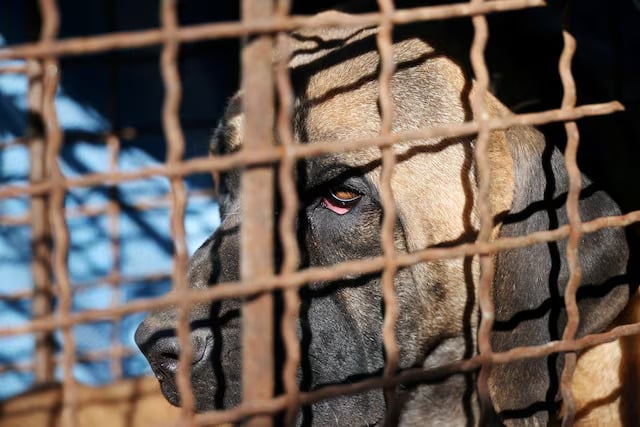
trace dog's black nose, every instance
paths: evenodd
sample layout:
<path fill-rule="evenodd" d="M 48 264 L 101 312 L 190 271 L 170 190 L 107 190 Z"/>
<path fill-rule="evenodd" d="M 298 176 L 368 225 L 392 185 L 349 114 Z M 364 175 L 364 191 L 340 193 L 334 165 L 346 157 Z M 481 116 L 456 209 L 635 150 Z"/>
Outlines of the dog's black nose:
<path fill-rule="evenodd" d="M 135 340 L 138 346 L 148 360 L 153 370 L 157 377 L 174 376 L 178 368 L 178 364 L 180 356 L 180 343 L 175 329 L 166 328 L 160 329 L 151 326 L 145 321 L 138 328 L 135 334 Z M 193 367 L 204 361 L 207 350 L 211 343 L 212 337 L 209 331 L 203 328 L 191 331 L 190 338 L 192 352 L 191 363 Z"/>

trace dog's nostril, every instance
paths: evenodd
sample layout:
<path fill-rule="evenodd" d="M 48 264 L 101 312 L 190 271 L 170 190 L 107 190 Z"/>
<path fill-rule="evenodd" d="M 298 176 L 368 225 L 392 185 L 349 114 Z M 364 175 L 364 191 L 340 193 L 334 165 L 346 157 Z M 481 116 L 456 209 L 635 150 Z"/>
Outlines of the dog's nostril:
<path fill-rule="evenodd" d="M 166 337 L 162 338 L 152 345 L 150 350 L 147 355 L 151 365 L 156 367 L 163 374 L 167 374 L 172 375 L 176 373 L 180 359 L 180 343 L 178 337 Z M 191 334 L 191 364 L 194 366 L 204 359 L 208 345 L 210 341 L 209 336 L 200 336 L 196 334 Z"/>
<path fill-rule="evenodd" d="M 176 340 L 172 338 L 163 338 L 154 344 L 147 356 L 156 374 L 167 374 L 171 375 L 176 373 L 179 359 L 179 353 L 178 344 Z"/>
<path fill-rule="evenodd" d="M 160 360 L 164 362 L 163 364 L 166 365 L 172 365 L 177 364 L 180 359 L 180 354 L 167 352 L 166 351 L 161 353 L 160 354 Z"/>
<path fill-rule="evenodd" d="M 177 336 L 176 330 L 170 327 L 166 328 L 159 328 L 159 325 L 154 323 L 147 319 L 138 327 L 135 336 L 135 340 L 141 350 L 148 360 L 156 375 L 163 376 L 171 376 L 175 374 L 178 368 L 180 358 L 181 350 L 180 340 Z M 196 365 L 204 359 L 207 353 L 207 349 L 211 347 L 212 341 L 212 334 L 205 328 L 199 328 L 192 330 L 190 335 L 191 347 L 191 364 Z"/>
<path fill-rule="evenodd" d="M 176 354 L 168 352 L 163 352 L 160 354 L 160 358 L 165 359 L 169 361 L 174 360 L 174 361 L 178 361 L 179 359 L 179 354 Z"/>

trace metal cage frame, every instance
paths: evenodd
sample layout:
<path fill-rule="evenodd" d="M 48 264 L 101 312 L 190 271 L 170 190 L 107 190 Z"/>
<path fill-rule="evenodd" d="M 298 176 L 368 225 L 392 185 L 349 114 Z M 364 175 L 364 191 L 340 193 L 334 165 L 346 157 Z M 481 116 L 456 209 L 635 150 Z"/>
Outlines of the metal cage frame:
<path fill-rule="evenodd" d="M 321 19 L 289 15 L 290 0 L 242 0 L 242 21 L 179 26 L 176 0 L 162 0 L 160 8 L 161 28 L 58 40 L 59 16 L 56 0 L 39 0 L 42 22 L 40 41 L 0 49 L 0 59 L 25 59 L 25 66 L 5 67 L 1 73 L 24 73 L 30 78 L 29 105 L 33 113 L 43 116 L 44 136 L 27 136 L 15 142 L 29 145 L 32 164 L 29 186 L 10 185 L 0 189 L 0 199 L 30 196 L 32 205 L 29 219 L 34 238 L 34 292 L 2 298 L 34 298 L 34 319 L 26 324 L 0 328 L 0 336 L 36 334 L 36 352 L 33 367 L 37 380 L 51 378 L 53 355 L 46 345 L 47 335 L 58 329 L 64 333 L 62 358 L 66 425 L 76 426 L 74 410 L 78 398 L 72 368 L 76 358 L 71 326 L 84 322 L 119 319 L 125 314 L 172 305 L 182 307 L 177 329 L 182 350 L 177 381 L 182 400 L 182 421 L 191 426 L 251 419 L 249 425 L 269 425 L 273 414 L 285 410 L 290 421 L 300 406 L 342 394 L 383 387 L 387 398 L 392 400 L 396 384 L 427 379 L 447 373 L 480 370 L 477 387 L 483 408 L 490 404 L 487 380 L 492 365 L 565 351 L 567 361 L 560 382 L 565 407 L 563 425 L 570 425 L 576 413 L 570 386 L 576 359 L 576 351 L 623 336 L 640 333 L 640 324 L 621 325 L 607 332 L 575 338 L 579 317 L 575 294 L 580 281 L 579 242 L 582 235 L 607 227 L 623 227 L 640 220 L 640 211 L 583 222 L 577 209 L 581 183 L 576 157 L 579 138 L 576 120 L 588 116 L 608 114 L 624 109 L 618 101 L 576 106 L 576 90 L 570 66 L 576 43 L 569 31 L 563 31 L 564 47 L 558 64 L 565 95 L 559 109 L 489 119 L 484 102 L 490 79 L 483 55 L 489 31 L 485 14 L 544 6 L 543 0 L 482 1 L 396 10 L 392 0 L 378 0 L 379 11 L 342 17 L 332 16 Z M 57 162 L 63 140 L 53 100 L 59 83 L 59 57 L 142 47 L 161 44 L 161 67 L 165 90 L 162 118 L 167 147 L 165 164 L 124 173 L 113 166 L 108 172 L 65 178 Z M 104 309 L 71 313 L 71 286 L 67 262 L 69 234 L 66 218 L 70 215 L 91 215 L 91 210 L 65 211 L 65 191 L 74 187 L 109 186 L 153 176 L 169 177 L 171 188 L 171 227 L 174 244 L 173 292 L 159 298 L 140 300 Z M 275 45 L 286 43 L 283 33 L 305 26 L 378 25 L 377 43 L 382 62 L 379 78 L 382 127 L 378 137 L 332 144 L 330 140 L 311 145 L 295 144 L 291 127 L 292 90 L 285 57 L 273 70 L 271 52 Z M 297 203 L 293 171 L 296 160 L 338 151 L 357 150 L 366 147 L 379 147 L 382 158 L 381 189 L 384 217 L 382 232 L 382 256 L 299 270 L 295 222 Z M 394 205 L 390 182 L 395 162 L 394 143 L 421 138 L 476 135 L 475 157 L 478 169 L 480 228 L 476 242 L 447 248 L 430 248 L 407 254 L 396 253 L 393 243 Z M 385 309 L 383 337 L 387 357 L 383 376 L 353 383 L 326 387 L 312 392 L 300 392 L 295 378 L 301 355 L 295 332 L 299 300 L 297 290 L 310 281 L 335 279 L 354 273 L 382 272 Z M 477 356 L 433 369 L 412 368 L 397 372 L 399 350 L 394 330 L 397 314 L 393 277 L 398 268 L 424 261 L 476 255 L 480 258 L 479 306 L 481 313 Z M 390 94 L 390 82 L 394 69 L 391 34 L 395 25 L 455 17 L 470 17 L 475 31 L 470 55 L 478 89 L 471 100 L 474 121 L 396 133 L 390 129 L 394 106 Z M 488 199 L 489 181 L 488 132 L 517 125 L 535 125 L 563 121 L 567 135 L 565 163 L 571 181 L 567 201 L 570 223 L 559 228 L 515 238 L 491 239 L 492 219 Z M 493 256 L 499 251 L 567 238 L 569 243 L 567 251 L 571 277 L 564 296 L 569 320 L 561 340 L 538 346 L 516 348 L 502 353 L 493 352 L 489 340 L 494 310 L 492 298 Z M 242 52 L 244 101 L 247 124 L 247 144 L 239 153 L 183 161 L 185 143 L 180 121 L 181 84 L 177 61 L 180 45 L 194 41 L 250 36 Z M 222 171 L 243 166 L 244 211 L 242 236 L 251 236 L 251 245 L 242 245 L 242 280 L 238 283 L 222 283 L 206 290 L 189 290 L 186 277 L 187 256 L 184 223 L 186 195 L 183 177 L 194 173 Z M 243 347 L 252 353 L 243 357 L 243 375 L 253 383 L 239 407 L 195 415 L 189 376 L 191 351 L 187 309 L 192 303 L 250 296 L 258 296 L 243 306 Z M 284 290 L 285 306 L 281 330 L 288 356 L 283 374 L 284 394 L 271 397 L 274 382 L 273 361 L 269 349 L 273 338 L 273 325 L 264 320 L 270 318 L 273 290 Z M 274 164 L 278 164 L 277 179 L 284 198 L 279 227 L 284 256 L 281 274 L 273 275 L 273 259 L 264 255 L 272 252 L 275 226 L 262 212 L 274 203 L 271 192 L 259 191 L 264 181 L 276 179 Z M 108 137 L 113 162 L 118 156 L 118 136 Z M 275 86 L 281 109 L 275 111 L 272 93 Z M 26 219 L 3 218 L 3 224 L 24 223 Z M 50 299 L 55 293 L 60 303 L 54 314 Z M 55 288 L 47 272 L 48 261 L 53 270 Z M 110 281 L 115 287 L 123 278 L 115 274 Z M 95 358 L 118 357 L 117 350 Z M 273 123 L 281 145 L 274 145 Z M 54 250 L 41 242 L 51 237 Z M 107 208 L 117 213 L 117 203 Z"/>

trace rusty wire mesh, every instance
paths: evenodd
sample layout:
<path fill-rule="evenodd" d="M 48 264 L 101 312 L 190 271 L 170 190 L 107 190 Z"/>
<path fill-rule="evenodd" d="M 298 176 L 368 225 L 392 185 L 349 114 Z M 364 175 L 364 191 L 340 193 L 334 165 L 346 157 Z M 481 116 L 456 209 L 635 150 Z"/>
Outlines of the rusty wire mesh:
<path fill-rule="evenodd" d="M 378 0 L 380 12 L 319 19 L 289 15 L 290 1 L 243 1 L 243 21 L 180 27 L 175 0 L 161 1 L 161 28 L 58 41 L 59 17 L 55 0 L 40 0 L 42 30 L 39 42 L 0 49 L 0 59 L 25 59 L 26 65 L 0 69 L 0 73 L 25 73 L 31 78 L 29 101 L 33 111 L 44 116 L 44 138 L 24 137 L 13 144 L 28 144 L 33 163 L 29 185 L 0 187 L 0 198 L 31 197 L 31 212 L 23 217 L 1 217 L 2 226 L 30 224 L 34 235 L 33 291 L 3 297 L 7 299 L 34 298 L 33 320 L 24 325 L 0 328 L 0 336 L 36 334 L 35 363 L 1 367 L 0 370 L 34 370 L 38 382 L 52 378 L 53 365 L 60 364 L 64 371 L 65 425 L 75 426 L 76 391 L 72 368 L 76 358 L 71 326 L 81 323 L 106 319 L 116 322 L 125 314 L 173 305 L 181 307 L 177 329 L 182 351 L 177 378 L 182 404 L 182 419 L 187 425 L 229 422 L 252 416 L 251 424 L 266 425 L 273 414 L 286 409 L 288 421 L 293 420 L 299 407 L 318 400 L 383 387 L 388 402 L 393 401 L 395 385 L 426 380 L 445 374 L 479 369 L 478 389 L 485 416 L 489 406 L 488 376 L 492 365 L 559 352 L 567 352 L 560 388 L 566 408 L 563 424 L 570 425 L 575 414 L 570 385 L 578 350 L 640 331 L 640 324 L 623 325 L 604 333 L 575 338 L 579 318 L 575 293 L 580 282 L 579 237 L 606 227 L 623 227 L 640 220 L 640 211 L 582 222 L 577 208 L 581 184 L 576 158 L 579 136 L 575 121 L 581 117 L 613 113 L 624 108 L 617 102 L 576 106 L 576 92 L 570 67 L 576 40 L 565 30 L 564 47 L 558 66 L 565 92 L 560 109 L 490 119 L 484 103 L 490 80 L 484 58 L 488 29 L 485 14 L 545 5 L 541 0 L 472 1 L 468 3 L 395 10 L 392 0 Z M 165 92 L 162 119 L 168 150 L 164 165 L 127 172 L 117 171 L 119 140 L 114 134 L 107 138 L 112 160 L 109 171 L 66 179 L 57 163 L 63 139 L 53 104 L 60 72 L 58 57 L 162 44 L 161 66 Z M 71 287 L 67 265 L 69 234 L 66 218 L 107 213 L 117 219 L 118 202 L 103 207 L 66 211 L 64 204 L 65 192 L 72 188 L 123 183 L 153 176 L 169 177 L 172 196 L 139 204 L 137 210 L 165 204 L 171 207 L 171 227 L 174 244 L 173 292 L 161 297 L 117 305 L 117 293 L 110 308 L 71 313 Z M 287 42 L 284 32 L 310 26 L 334 26 L 378 25 L 377 42 L 382 64 L 379 79 L 382 126 L 378 137 L 334 143 L 325 141 L 310 145 L 295 144 L 292 128 L 292 89 L 285 57 L 280 59 L 274 72 L 271 53 L 276 43 L 282 51 Z M 299 253 L 295 231 L 297 204 L 294 165 L 297 160 L 328 153 L 356 150 L 368 147 L 380 147 L 382 160 L 381 189 L 384 217 L 381 238 L 384 252 L 379 257 L 351 261 L 328 267 L 313 267 L 298 271 Z M 478 136 L 475 154 L 478 169 L 480 228 L 477 241 L 447 248 L 429 248 L 406 254 L 396 253 L 392 239 L 396 213 L 390 184 L 395 162 L 394 143 L 424 138 L 474 135 Z M 298 388 L 296 374 L 301 358 L 295 330 L 299 305 L 297 290 L 309 282 L 333 280 L 350 274 L 382 272 L 385 309 L 383 332 L 386 361 L 383 376 L 302 393 Z M 478 335 L 478 355 L 432 369 L 412 368 L 397 372 L 399 351 L 394 328 L 398 313 L 393 279 L 397 269 L 420 262 L 478 255 L 480 260 L 479 306 L 482 315 Z M 389 84 L 394 71 L 392 32 L 395 25 L 454 17 L 471 17 L 475 32 L 470 58 L 478 87 L 471 101 L 474 121 L 394 133 L 391 128 L 394 111 Z M 491 239 L 492 219 L 488 198 L 490 180 L 487 147 L 489 132 L 517 125 L 535 125 L 564 121 L 567 135 L 565 160 L 571 183 L 567 202 L 569 225 L 516 238 Z M 492 297 L 493 261 L 497 251 L 568 238 L 567 258 L 570 264 L 570 280 L 564 296 L 569 319 L 561 341 L 495 353 L 489 344 L 494 312 Z M 179 116 L 182 89 L 177 64 L 180 45 L 200 40 L 256 35 L 243 49 L 243 80 L 247 135 L 243 151 L 217 157 L 183 160 L 185 142 Z M 183 176 L 199 172 L 216 172 L 253 165 L 243 175 L 242 277 L 238 283 L 222 283 L 205 290 L 189 290 L 186 278 L 187 255 L 184 224 L 186 197 Z M 240 407 L 201 414 L 194 414 L 194 398 L 189 380 L 191 352 L 187 309 L 192 303 L 259 295 L 244 307 L 243 376 L 252 384 Z M 287 355 L 283 376 L 285 394 L 271 397 L 274 379 L 271 345 L 273 335 L 271 291 L 284 289 L 285 307 L 281 331 Z M 272 163 L 278 163 L 277 177 L 283 201 L 279 227 L 283 251 L 282 273 L 273 275 L 271 252 L 274 238 L 273 209 L 272 193 L 262 190 L 264 182 L 273 181 Z M 47 335 L 61 329 L 64 339 L 63 355 L 57 360 L 47 344 Z M 108 351 L 89 354 L 83 358 L 119 360 L 127 352 L 116 346 Z M 114 287 L 127 279 L 115 269 L 101 282 Z M 114 252 L 118 258 L 118 223 L 115 218 L 110 225 Z M 54 271 L 54 288 L 42 263 L 50 261 Z M 276 116 L 271 88 L 275 87 L 279 102 Z M 50 302 L 56 296 L 60 302 L 55 313 Z M 122 369 L 114 361 L 111 367 L 119 377 Z M 274 145 L 273 122 L 280 144 Z M 53 251 L 45 242 L 51 234 Z M 163 275 L 145 277 L 151 281 Z M 98 283 L 80 284 L 90 288 Z"/>

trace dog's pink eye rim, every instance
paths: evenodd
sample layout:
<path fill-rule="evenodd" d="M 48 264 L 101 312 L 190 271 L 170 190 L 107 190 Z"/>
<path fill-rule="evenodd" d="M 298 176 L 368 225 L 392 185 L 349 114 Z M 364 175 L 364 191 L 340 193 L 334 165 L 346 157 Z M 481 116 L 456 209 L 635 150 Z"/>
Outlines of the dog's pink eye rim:
<path fill-rule="evenodd" d="M 322 201 L 322 205 L 331 211 L 339 215 L 344 215 L 351 211 L 354 206 L 358 203 L 362 196 L 360 194 L 347 190 L 343 190 L 343 189 L 335 191 L 330 189 L 327 196 L 323 197 Z"/>

